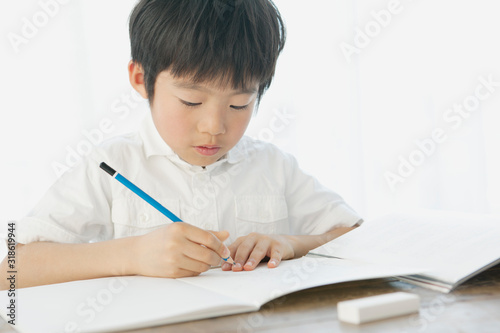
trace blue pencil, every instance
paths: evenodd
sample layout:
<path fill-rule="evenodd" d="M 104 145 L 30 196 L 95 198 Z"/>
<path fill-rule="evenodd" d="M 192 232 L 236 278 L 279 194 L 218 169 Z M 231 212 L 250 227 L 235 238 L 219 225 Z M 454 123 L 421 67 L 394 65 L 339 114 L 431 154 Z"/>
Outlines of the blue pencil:
<path fill-rule="evenodd" d="M 182 220 L 142 190 L 113 169 L 108 165 L 103 162 L 100 164 L 100 168 L 102 169 L 121 183 L 156 209 L 163 214 L 173 222 L 183 222 Z M 229 256 L 226 258 L 221 258 L 225 261 L 234 264 L 234 262 Z"/>

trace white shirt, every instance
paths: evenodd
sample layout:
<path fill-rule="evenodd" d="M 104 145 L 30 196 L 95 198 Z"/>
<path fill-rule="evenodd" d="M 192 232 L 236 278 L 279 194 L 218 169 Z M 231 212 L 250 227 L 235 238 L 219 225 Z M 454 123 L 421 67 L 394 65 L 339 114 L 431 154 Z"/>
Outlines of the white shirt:
<path fill-rule="evenodd" d="M 144 120 L 138 132 L 113 139 L 98 147 L 81 163 L 58 179 L 30 214 L 18 222 L 18 242 L 24 244 L 37 241 L 48 241 L 64 243 L 92 242 L 145 234 L 172 222 L 167 218 L 100 168 L 100 163 L 105 162 L 184 221 L 207 230 L 229 230 L 230 238 L 225 242 L 229 244 L 238 237 L 254 232 L 269 234 L 321 234 L 337 226 L 351 226 L 362 222 L 360 218 L 343 200 L 338 194 L 322 186 L 313 178 L 300 170 L 295 159 L 271 144 L 245 137 L 219 161 L 204 168 L 191 165 L 179 158 L 159 135 L 150 114 Z"/>

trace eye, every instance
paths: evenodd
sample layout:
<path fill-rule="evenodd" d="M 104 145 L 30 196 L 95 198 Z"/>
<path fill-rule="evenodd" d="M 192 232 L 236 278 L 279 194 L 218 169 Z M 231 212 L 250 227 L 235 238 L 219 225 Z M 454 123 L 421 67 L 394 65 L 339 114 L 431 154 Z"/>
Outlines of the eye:
<path fill-rule="evenodd" d="M 244 106 L 236 106 L 232 105 L 230 106 L 232 109 L 240 111 L 245 110 L 249 107 L 250 104 L 248 104 Z"/>
<path fill-rule="evenodd" d="M 203 103 L 193 103 L 182 100 L 180 100 L 182 104 L 183 104 L 188 107 L 195 107 L 200 105 Z"/>

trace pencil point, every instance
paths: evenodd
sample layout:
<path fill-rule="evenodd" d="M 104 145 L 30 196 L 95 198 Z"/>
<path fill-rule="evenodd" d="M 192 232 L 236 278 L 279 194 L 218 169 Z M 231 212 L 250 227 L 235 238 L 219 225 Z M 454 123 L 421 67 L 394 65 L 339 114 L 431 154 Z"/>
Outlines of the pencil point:
<path fill-rule="evenodd" d="M 225 262 L 230 264 L 235 265 L 235 263 L 231 257 L 230 256 L 226 258 L 222 258 Z"/>

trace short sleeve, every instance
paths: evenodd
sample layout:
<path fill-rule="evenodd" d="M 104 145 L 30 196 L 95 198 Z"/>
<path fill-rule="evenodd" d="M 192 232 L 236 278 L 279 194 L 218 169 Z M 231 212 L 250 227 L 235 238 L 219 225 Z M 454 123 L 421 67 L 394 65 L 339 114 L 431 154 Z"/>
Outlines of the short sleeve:
<path fill-rule="evenodd" d="M 340 195 L 322 185 L 312 176 L 307 174 L 299 168 L 297 161 L 293 156 L 287 154 L 284 167 L 287 179 L 286 194 L 292 235 L 307 234 L 312 235 L 321 234 L 338 227 L 351 227 L 357 224 L 361 224 L 363 220 L 343 199 Z"/>
<path fill-rule="evenodd" d="M 64 243 L 82 243 L 105 240 L 113 238 L 113 229 L 110 220 L 110 203 L 111 191 L 109 183 L 99 168 L 99 163 L 94 156 L 86 159 L 60 177 L 50 188 L 31 212 L 25 217 L 17 222 L 17 239 L 19 243 L 25 244 L 40 241 L 46 241 Z"/>

